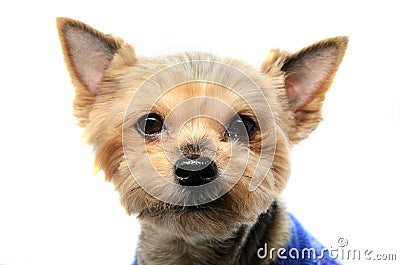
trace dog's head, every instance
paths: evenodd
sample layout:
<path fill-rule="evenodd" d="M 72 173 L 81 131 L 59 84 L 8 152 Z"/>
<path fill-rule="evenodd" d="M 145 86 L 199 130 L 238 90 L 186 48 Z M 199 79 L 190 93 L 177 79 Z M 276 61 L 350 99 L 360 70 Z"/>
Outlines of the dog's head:
<path fill-rule="evenodd" d="M 132 46 L 111 35 L 106 35 L 80 22 L 59 17 L 57 23 L 66 63 L 76 89 L 74 111 L 89 143 L 93 145 L 96 157 L 96 166 L 104 171 L 107 179 L 113 182 L 121 197 L 121 202 L 129 214 L 138 214 L 143 224 L 166 230 L 182 238 L 211 236 L 218 238 L 225 238 L 236 228 L 245 223 L 254 223 L 259 215 L 267 209 L 285 187 L 289 174 L 289 153 L 292 145 L 307 137 L 317 126 L 321 119 L 322 103 L 347 47 L 347 37 L 340 37 L 324 40 L 293 54 L 284 51 L 272 50 L 259 70 L 236 59 L 218 57 L 207 53 L 190 52 L 153 58 L 137 57 Z"/>

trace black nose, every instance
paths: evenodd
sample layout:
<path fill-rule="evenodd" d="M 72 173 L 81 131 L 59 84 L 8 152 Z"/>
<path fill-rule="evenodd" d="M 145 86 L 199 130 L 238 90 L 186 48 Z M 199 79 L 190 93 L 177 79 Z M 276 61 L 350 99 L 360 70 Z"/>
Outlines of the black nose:
<path fill-rule="evenodd" d="M 175 174 L 176 178 L 180 185 L 187 186 L 197 186 L 209 183 L 217 177 L 217 167 L 215 163 L 210 158 L 206 157 L 197 157 L 193 159 L 185 157 L 178 160 L 175 165 Z"/>

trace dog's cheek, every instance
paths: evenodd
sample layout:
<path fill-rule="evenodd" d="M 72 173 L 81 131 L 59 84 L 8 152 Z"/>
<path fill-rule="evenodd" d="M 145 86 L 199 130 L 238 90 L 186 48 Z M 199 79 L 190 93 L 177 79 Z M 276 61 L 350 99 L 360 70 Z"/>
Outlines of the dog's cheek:
<path fill-rule="evenodd" d="M 237 185 L 230 193 L 233 199 L 235 211 L 243 217 L 244 217 L 246 222 L 250 223 L 255 222 L 260 214 L 267 211 L 272 202 L 278 198 L 280 193 L 280 190 L 271 187 L 271 183 L 274 183 L 274 174 L 270 171 L 261 184 L 254 191 L 250 191 L 250 181 L 252 180 L 247 180 L 240 183 L 242 185 Z"/>
<path fill-rule="evenodd" d="M 254 176 L 254 172 L 257 167 L 264 163 L 260 157 L 260 147 L 256 152 L 249 150 L 249 146 L 238 143 L 227 142 L 227 143 L 222 142 L 217 144 L 218 152 L 218 157 L 217 161 L 218 167 L 224 174 L 228 186 L 233 185 L 232 187 L 226 195 L 222 197 L 220 202 L 222 205 L 223 209 L 229 209 L 229 213 L 233 213 L 233 216 L 228 217 L 235 221 L 238 222 L 250 223 L 255 222 L 259 214 L 267 209 L 270 202 L 259 197 L 266 197 L 266 194 L 262 194 L 258 197 L 255 192 L 250 191 L 250 184 Z M 225 216 L 227 212 L 222 210 L 218 212 L 218 216 Z M 257 207 L 261 199 L 264 203 L 264 208 Z M 259 140 L 256 144 L 259 145 Z"/>
<path fill-rule="evenodd" d="M 229 193 L 227 199 L 230 200 L 232 211 L 236 216 L 240 216 L 243 220 L 237 220 L 243 223 L 252 223 L 256 221 L 258 216 L 261 211 L 255 207 L 255 203 L 257 198 L 254 196 L 254 192 L 250 192 L 248 187 L 248 183 L 241 181 L 235 185 L 233 189 Z"/>
<path fill-rule="evenodd" d="M 126 161 L 122 161 L 119 166 L 118 173 L 113 177 L 112 181 L 114 185 L 116 190 L 120 193 L 120 200 L 122 205 L 125 209 L 128 214 L 136 214 L 141 210 L 146 207 L 146 202 L 148 195 L 135 180 L 132 176 L 130 170 L 127 165 Z"/>
<path fill-rule="evenodd" d="M 118 174 L 114 174 L 111 180 L 120 194 L 121 203 L 129 214 L 138 213 L 144 209 L 150 208 L 154 205 L 158 205 L 161 203 L 157 198 L 161 197 L 161 192 L 169 198 L 174 196 L 174 192 L 169 188 L 168 183 L 172 182 L 171 171 L 172 163 L 169 158 L 165 155 L 161 146 L 153 143 L 147 143 L 144 150 L 140 149 L 142 148 L 129 150 L 125 157 L 121 157 Z M 134 140 L 127 143 L 132 148 Z"/>
<path fill-rule="evenodd" d="M 272 164 L 271 163 L 271 156 L 265 155 L 261 157 L 260 153 L 254 153 L 249 158 L 245 173 L 245 175 L 252 176 L 252 178 L 244 177 L 241 179 L 241 183 L 246 189 L 241 189 L 241 194 L 236 194 L 243 198 L 247 198 L 247 202 L 245 204 L 248 210 L 248 214 L 259 214 L 266 211 L 273 200 L 279 197 L 282 191 L 283 191 L 287 184 L 290 172 L 290 159 L 289 161 L 291 146 L 281 129 L 277 126 L 276 135 L 276 140 Z M 259 186 L 253 191 L 250 190 L 251 186 L 251 182 L 256 179 L 262 179 Z M 260 175 L 253 175 L 255 171 L 255 167 Z M 272 148 L 267 146 L 268 150 Z"/>
<path fill-rule="evenodd" d="M 285 188 L 289 178 L 290 172 L 290 155 L 292 146 L 289 141 L 284 135 L 281 130 L 277 130 L 277 139 L 276 146 L 273 163 L 272 162 L 271 172 L 274 176 L 275 185 L 275 189 L 280 193 Z"/>
<path fill-rule="evenodd" d="M 167 157 L 164 150 L 159 145 L 155 145 L 151 144 L 147 146 L 147 153 L 144 155 L 148 156 L 148 157 L 150 164 L 151 169 L 150 167 L 148 170 L 154 170 L 158 173 L 157 175 L 161 178 L 165 178 L 169 181 L 174 181 L 172 180 L 174 179 L 170 178 L 172 167 L 173 169 L 173 158 L 171 157 Z"/>

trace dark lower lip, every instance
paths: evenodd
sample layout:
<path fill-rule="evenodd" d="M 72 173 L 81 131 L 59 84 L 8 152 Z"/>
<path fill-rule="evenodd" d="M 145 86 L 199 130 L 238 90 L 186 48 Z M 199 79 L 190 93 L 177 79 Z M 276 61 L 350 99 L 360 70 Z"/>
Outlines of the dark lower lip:
<path fill-rule="evenodd" d="M 222 198 L 218 199 L 205 204 L 193 206 L 184 206 L 165 204 L 160 202 L 160 204 L 155 206 L 156 207 L 142 209 L 139 213 L 139 216 L 162 216 L 166 214 L 167 213 L 171 214 L 175 213 L 179 214 L 186 213 L 193 213 L 206 211 L 211 210 L 220 202 Z"/>

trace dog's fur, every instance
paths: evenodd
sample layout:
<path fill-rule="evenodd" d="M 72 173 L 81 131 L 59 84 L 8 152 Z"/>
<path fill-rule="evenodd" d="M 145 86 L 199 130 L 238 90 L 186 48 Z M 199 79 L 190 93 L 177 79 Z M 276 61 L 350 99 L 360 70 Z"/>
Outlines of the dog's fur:
<path fill-rule="evenodd" d="M 324 40 L 293 54 L 276 49 L 270 52 L 259 70 L 236 59 L 222 58 L 208 53 L 190 52 L 153 58 L 137 57 L 132 46 L 117 37 L 104 34 L 81 22 L 66 18 L 57 18 L 57 25 L 66 63 L 75 87 L 74 113 L 79 123 L 85 130 L 85 138 L 94 148 L 97 168 L 104 171 L 107 180 L 113 182 L 120 195 L 121 202 L 128 214 L 137 214 L 141 224 L 141 232 L 137 253 L 138 264 L 269 264 L 271 259 L 260 260 L 256 256 L 257 249 L 267 243 L 270 248 L 285 247 L 290 238 L 290 221 L 284 206 L 278 198 L 285 187 L 289 177 L 289 155 L 292 145 L 306 138 L 317 126 L 321 119 L 321 109 L 325 94 L 329 88 L 347 47 L 347 37 L 338 37 Z M 144 176 L 157 193 L 158 177 L 174 182 L 172 170 L 177 155 L 170 150 L 183 150 L 187 144 L 199 145 L 200 141 L 203 145 L 201 152 L 212 149 L 217 169 L 225 169 L 229 163 L 243 167 L 244 171 L 238 182 L 223 196 L 213 202 L 195 207 L 180 206 L 161 201 L 142 188 L 131 175 L 130 167 L 134 167 L 136 174 Z M 211 119 L 199 117 L 182 125 L 182 121 L 205 110 L 201 106 L 200 97 L 215 98 L 229 106 L 236 112 L 263 121 L 265 110 L 269 107 L 275 122 L 275 138 L 270 140 L 270 130 L 261 131 L 260 126 L 247 146 L 224 140 L 225 127 Z M 198 106 L 196 114 L 187 106 L 170 120 L 169 126 L 180 128 L 177 146 L 172 146 L 175 142 L 161 145 L 159 140 L 145 140 L 145 149 L 128 157 L 124 156 L 124 146 L 143 140 L 142 136 L 133 129 L 127 142 L 123 143 L 123 126 L 134 126 L 140 116 L 150 111 L 166 116 L 183 102 L 195 98 Z M 194 80 L 199 76 L 213 79 L 216 83 L 198 81 L 180 84 L 171 90 L 160 80 L 155 81 L 152 88 L 136 94 L 137 101 L 144 105 L 142 113 L 128 113 L 131 97 L 146 80 L 163 69 L 180 63 L 197 61 L 221 63 L 239 70 L 249 77 L 260 89 L 270 106 L 264 106 L 258 96 L 254 96 L 237 82 L 232 82 L 222 69 L 210 64 L 210 69 L 201 69 L 189 66 L 171 73 L 168 77 L 175 84 L 187 79 Z M 275 151 L 271 167 L 261 184 L 253 192 L 248 187 L 256 167 L 262 165 L 270 157 L 260 152 L 269 145 L 274 145 Z M 227 112 L 216 110 L 212 115 L 219 115 L 221 123 L 228 122 L 231 117 Z M 147 174 L 151 170 L 143 160 L 147 157 L 158 174 Z M 220 86 L 221 81 L 232 85 L 232 91 Z M 218 109 L 218 105 L 206 106 L 206 112 Z M 165 189 L 166 196 L 174 197 L 173 190 Z M 163 95 L 155 102 L 149 102 L 157 94 Z M 242 152 L 231 154 L 233 146 Z M 172 152 L 171 158 L 167 157 L 165 148 Z M 153 109 L 145 109 L 148 103 Z M 267 145 L 261 145 L 262 138 Z M 203 142 L 207 138 L 211 143 Z"/>

